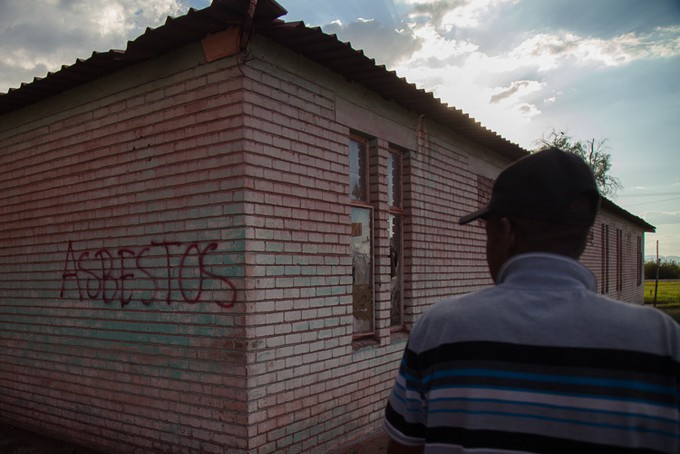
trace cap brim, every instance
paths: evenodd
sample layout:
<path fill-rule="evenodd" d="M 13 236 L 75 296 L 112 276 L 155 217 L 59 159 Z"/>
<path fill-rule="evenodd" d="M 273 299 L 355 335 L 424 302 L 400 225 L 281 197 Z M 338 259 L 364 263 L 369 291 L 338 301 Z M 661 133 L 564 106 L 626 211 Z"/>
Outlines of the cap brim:
<path fill-rule="evenodd" d="M 481 209 L 469 214 L 464 216 L 459 219 L 459 225 L 464 225 L 469 223 L 477 219 L 486 219 L 490 213 L 489 207 L 484 207 L 486 208 Z"/>

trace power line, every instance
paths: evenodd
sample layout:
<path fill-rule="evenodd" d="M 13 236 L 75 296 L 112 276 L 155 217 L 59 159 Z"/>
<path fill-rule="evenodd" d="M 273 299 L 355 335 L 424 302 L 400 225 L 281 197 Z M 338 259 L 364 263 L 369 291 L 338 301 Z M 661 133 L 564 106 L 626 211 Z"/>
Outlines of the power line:
<path fill-rule="evenodd" d="M 680 195 L 680 192 L 659 192 L 657 193 L 633 194 L 618 194 L 617 197 L 649 197 L 664 196 L 671 195 L 675 196 L 676 195 Z"/>
<path fill-rule="evenodd" d="M 627 207 L 638 206 L 644 205 L 646 206 L 657 203 L 670 202 L 668 201 L 680 200 L 680 196 L 675 198 L 661 200 L 644 202 L 631 204 L 626 204 Z"/>

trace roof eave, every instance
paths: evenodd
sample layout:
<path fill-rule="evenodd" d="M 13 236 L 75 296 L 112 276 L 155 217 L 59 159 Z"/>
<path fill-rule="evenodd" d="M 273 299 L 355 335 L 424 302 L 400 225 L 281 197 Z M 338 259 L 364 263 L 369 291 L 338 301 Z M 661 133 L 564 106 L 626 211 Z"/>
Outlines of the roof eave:
<path fill-rule="evenodd" d="M 650 224 L 641 218 L 632 214 L 605 197 L 601 197 L 601 208 L 606 209 L 640 227 L 644 232 L 653 233 L 656 231 L 656 227 Z"/>

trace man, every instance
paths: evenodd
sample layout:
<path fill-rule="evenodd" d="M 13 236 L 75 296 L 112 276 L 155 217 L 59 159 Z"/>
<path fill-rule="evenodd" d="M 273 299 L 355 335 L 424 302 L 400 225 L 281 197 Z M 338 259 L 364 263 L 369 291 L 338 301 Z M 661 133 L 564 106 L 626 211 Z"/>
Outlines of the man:
<path fill-rule="evenodd" d="M 457 453 L 526 452 L 537 453 L 680 452 L 680 329 L 673 320 L 655 309 L 619 302 L 597 294 L 595 277 L 577 261 L 584 249 L 599 206 L 599 196 L 591 170 L 579 157 L 554 148 L 527 156 L 504 170 L 495 182 L 488 206 L 459 220 L 462 225 L 481 218 L 486 224 L 488 266 L 496 286 L 435 304 L 421 318 L 412 331 L 385 414 L 384 428 L 390 437 L 389 453 Z"/>

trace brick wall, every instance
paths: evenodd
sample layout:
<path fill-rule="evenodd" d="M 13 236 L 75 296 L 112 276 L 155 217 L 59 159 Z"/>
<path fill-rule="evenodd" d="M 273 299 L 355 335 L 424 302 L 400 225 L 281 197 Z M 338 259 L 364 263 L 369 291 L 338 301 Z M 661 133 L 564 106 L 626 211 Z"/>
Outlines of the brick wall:
<path fill-rule="evenodd" d="M 615 299 L 637 304 L 644 304 L 644 274 L 641 268 L 644 255 L 644 243 L 643 232 L 639 227 L 606 209 L 601 209 L 591 230 L 591 234 L 587 248 L 582 257 L 582 261 L 595 275 L 598 282 L 598 292 L 605 294 Z M 638 255 L 638 243 L 640 248 Z"/>
<path fill-rule="evenodd" d="M 0 419 L 113 452 L 120 450 L 214 452 L 247 447 L 247 335 L 243 304 L 246 236 L 243 193 L 242 80 L 233 58 L 195 67 L 202 54 L 199 46 L 190 46 L 165 57 L 141 65 L 3 117 L 0 123 L 0 342 Z"/>
<path fill-rule="evenodd" d="M 248 303 L 248 335 L 257 341 L 251 352 L 249 371 L 251 423 L 250 448 L 259 452 L 294 452 L 309 449 L 333 438 L 333 430 L 347 422 L 337 410 L 347 393 L 338 393 L 338 384 L 349 372 L 342 367 L 351 351 L 351 303 L 348 290 L 351 279 L 347 193 L 347 129 L 334 122 L 333 92 L 260 62 L 253 61 L 243 68 L 246 78 L 245 118 L 245 166 L 246 208 L 249 239 L 246 266 L 247 273 L 246 296 Z"/>
<path fill-rule="evenodd" d="M 425 310 L 433 303 L 453 295 L 467 293 L 491 284 L 485 257 L 485 233 L 482 223 L 477 223 L 467 226 L 458 226 L 458 219 L 463 215 L 480 207 L 478 197 L 479 188 L 477 174 L 470 169 L 471 161 L 475 159 L 475 147 L 460 148 L 464 141 L 450 137 L 448 143 L 439 138 L 447 135 L 442 131 L 433 131 L 429 134 L 430 140 L 420 153 L 409 153 L 411 185 L 408 189 L 409 197 L 408 216 L 411 228 L 408 249 L 411 260 L 407 273 L 414 318 Z M 485 163 L 485 172 L 499 172 L 498 164 Z"/>
<path fill-rule="evenodd" d="M 246 204 L 248 240 L 246 298 L 248 306 L 248 335 L 254 347 L 249 354 L 250 449 L 260 452 L 321 452 L 379 428 L 385 405 L 408 333 L 390 328 L 390 274 L 387 208 L 387 158 L 394 148 L 402 155 L 404 204 L 404 279 L 406 328 L 433 302 L 454 293 L 463 293 L 490 283 L 485 263 L 483 228 L 467 230 L 457 227 L 457 217 L 478 205 L 477 178 L 470 171 L 471 160 L 487 174 L 497 172 L 500 163 L 486 163 L 478 157 L 483 151 L 444 131 L 435 131 L 425 143 L 418 144 L 418 117 L 263 39 L 255 39 L 248 64 L 243 67 L 245 94 Z M 350 255 L 349 136 L 360 136 L 367 139 L 370 193 L 373 221 L 375 330 L 373 336 L 357 337 L 352 328 L 352 264 Z"/>

